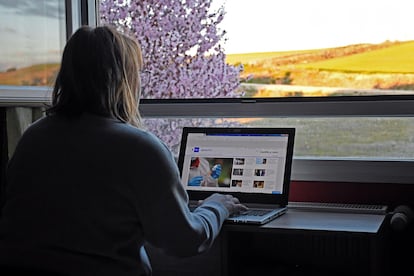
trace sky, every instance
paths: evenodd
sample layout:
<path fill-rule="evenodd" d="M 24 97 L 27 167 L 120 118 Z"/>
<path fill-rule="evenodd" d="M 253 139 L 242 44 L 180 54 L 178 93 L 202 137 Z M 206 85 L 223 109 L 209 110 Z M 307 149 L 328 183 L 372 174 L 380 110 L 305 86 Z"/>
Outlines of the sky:
<path fill-rule="evenodd" d="M 19 68 L 35 64 L 53 62 L 59 62 L 61 53 L 65 42 L 64 0 L 0 0 L 0 36 L 1 40 L 0 47 L 0 72 L 12 68 Z"/>
<path fill-rule="evenodd" d="M 325 48 L 360 43 L 380 43 L 387 40 L 394 41 L 414 40 L 414 0 L 252 0 L 213 0 L 213 8 L 225 1 L 226 14 L 220 28 L 227 31 L 228 40 L 225 45 L 225 54 L 240 53 L 297 50 Z"/>
<path fill-rule="evenodd" d="M 220 28 L 226 30 L 228 39 L 224 46 L 226 54 L 314 49 L 342 46 L 359 43 L 380 43 L 387 40 L 394 41 L 414 40 L 414 0 L 213 0 L 212 9 L 224 2 L 226 14 Z M 61 53 L 65 43 L 64 0 L 0 0 L 0 72 L 13 67 L 18 68 L 38 63 L 53 62 L 59 62 Z"/>

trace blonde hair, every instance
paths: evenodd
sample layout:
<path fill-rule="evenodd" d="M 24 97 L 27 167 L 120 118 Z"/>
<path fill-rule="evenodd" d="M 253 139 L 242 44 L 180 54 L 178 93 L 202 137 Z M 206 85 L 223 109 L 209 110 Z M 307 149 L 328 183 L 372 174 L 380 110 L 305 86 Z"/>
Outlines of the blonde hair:
<path fill-rule="evenodd" d="M 83 26 L 76 31 L 67 42 L 63 53 L 61 66 L 55 82 L 52 99 L 52 105 L 47 111 L 48 115 L 55 114 L 70 117 L 78 116 L 85 112 L 116 118 L 123 122 L 139 127 L 142 125 L 139 110 L 139 104 L 141 88 L 140 74 L 143 64 L 141 48 L 137 41 L 130 37 L 117 31 L 113 26 L 101 26 L 94 28 Z"/>
<path fill-rule="evenodd" d="M 143 62 L 141 49 L 137 42 L 125 35 L 116 32 L 115 38 L 119 40 L 119 44 L 121 48 L 121 58 L 123 67 L 122 70 L 123 77 L 120 85 L 114 96 L 113 102 L 109 103 L 109 106 L 117 106 L 117 103 L 123 105 L 113 110 L 113 116 L 132 125 L 139 127 L 141 126 L 141 119 L 139 111 L 139 103 L 141 91 L 141 84 L 140 73 L 142 69 Z"/>

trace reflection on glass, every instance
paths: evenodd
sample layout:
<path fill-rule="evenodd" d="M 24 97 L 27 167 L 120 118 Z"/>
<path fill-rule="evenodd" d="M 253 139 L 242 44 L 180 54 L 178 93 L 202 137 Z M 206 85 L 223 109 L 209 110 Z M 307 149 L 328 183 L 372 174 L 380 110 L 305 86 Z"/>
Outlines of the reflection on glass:
<path fill-rule="evenodd" d="M 347 158 L 368 159 L 414 159 L 414 119 L 406 117 L 362 118 L 351 117 L 341 118 L 332 118 L 242 118 L 238 119 L 230 118 L 207 118 L 189 119 L 185 118 L 163 119 L 145 119 L 144 122 L 149 130 L 153 132 L 165 142 L 172 150 L 174 154 L 178 154 L 180 139 L 183 126 L 216 126 L 227 127 L 232 126 L 255 127 L 296 127 L 295 146 L 295 157 Z"/>
<path fill-rule="evenodd" d="M 14 0 L 12 1 L 0 1 L 0 34 L 1 38 L 0 49 L 0 85 L 37 86 L 48 86 L 52 85 L 59 66 L 60 59 L 63 49 L 66 35 L 65 28 L 65 0 Z"/>

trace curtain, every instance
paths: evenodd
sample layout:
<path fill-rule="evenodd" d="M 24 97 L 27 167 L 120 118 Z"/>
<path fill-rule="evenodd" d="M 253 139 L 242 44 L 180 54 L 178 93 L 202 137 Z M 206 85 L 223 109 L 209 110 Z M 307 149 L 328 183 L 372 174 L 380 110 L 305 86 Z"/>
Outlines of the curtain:
<path fill-rule="evenodd" d="M 22 134 L 30 124 L 44 115 L 44 108 L 38 107 L 0 107 L 0 170 L 0 207 L 4 195 L 5 181 L 5 176 L 7 164 L 8 161 L 12 155 L 17 144 Z"/>
<path fill-rule="evenodd" d="M 44 109 L 40 107 L 11 107 L 7 109 L 6 117 L 7 123 L 7 128 L 8 150 L 8 157 L 11 157 L 18 142 L 21 136 L 28 126 L 33 122 L 42 117 L 44 113 L 43 114 Z"/>

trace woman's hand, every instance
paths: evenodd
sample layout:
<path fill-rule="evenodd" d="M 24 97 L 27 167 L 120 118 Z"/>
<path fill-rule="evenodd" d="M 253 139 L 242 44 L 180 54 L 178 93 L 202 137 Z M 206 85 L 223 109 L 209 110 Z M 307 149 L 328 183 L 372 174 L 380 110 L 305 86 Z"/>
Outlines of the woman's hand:
<path fill-rule="evenodd" d="M 222 204 L 228 211 L 230 215 L 236 214 L 245 211 L 249 209 L 244 205 L 240 203 L 239 199 L 231 195 L 227 194 L 226 195 L 218 193 L 214 193 L 214 194 L 199 202 L 200 205 L 206 202 L 210 201 L 214 201 Z"/>

